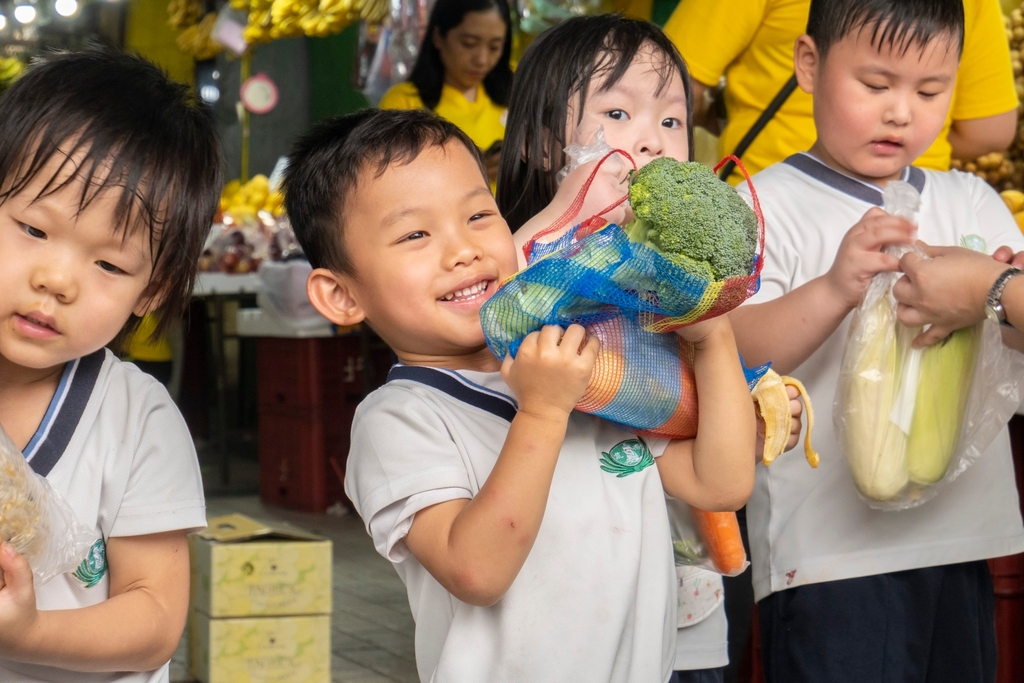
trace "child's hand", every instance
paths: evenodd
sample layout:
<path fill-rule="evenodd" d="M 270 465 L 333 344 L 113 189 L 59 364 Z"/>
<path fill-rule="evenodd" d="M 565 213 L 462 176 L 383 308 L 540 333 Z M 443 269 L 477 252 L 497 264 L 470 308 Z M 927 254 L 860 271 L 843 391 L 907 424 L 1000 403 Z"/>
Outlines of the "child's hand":
<path fill-rule="evenodd" d="M 996 260 L 1014 267 L 1024 269 L 1024 251 L 1013 253 L 1011 247 L 1003 246 L 996 250 L 992 257 Z"/>
<path fill-rule="evenodd" d="M 911 244 L 917 229 L 906 220 L 894 217 L 879 208 L 871 208 L 847 233 L 843 239 L 831 268 L 825 276 L 836 297 L 851 310 L 858 305 L 872 278 L 879 273 L 898 271 L 900 261 L 895 257 L 881 252 L 882 247 L 892 244 Z"/>
<path fill-rule="evenodd" d="M 560 230 L 544 235 L 541 242 L 555 241 L 574 226 L 593 216 L 627 195 L 629 173 L 633 167 L 620 155 L 614 155 L 603 163 L 588 190 L 582 205 Z M 583 165 L 572 172 L 562 181 L 550 205 L 518 229 L 513 236 L 520 262 L 520 268 L 524 268 L 526 264 L 523 248 L 539 234 L 550 227 L 572 208 L 577 197 L 599 162 L 595 161 Z M 607 220 L 621 225 L 633 219 L 627 200 L 604 216 Z"/>
<path fill-rule="evenodd" d="M 790 421 L 790 434 L 786 444 L 785 451 L 793 449 L 799 442 L 802 429 L 802 420 L 803 406 L 799 398 L 799 391 L 793 386 L 786 386 L 786 391 L 789 399 Z M 756 462 L 760 463 L 763 458 L 765 430 L 765 424 L 760 412 L 759 407 L 755 401 L 755 410 L 757 423 L 755 457 Z"/>
<path fill-rule="evenodd" d="M 584 393 L 592 374 L 599 346 L 597 337 L 588 338 L 583 326 L 571 325 L 564 332 L 559 326 L 547 326 L 530 334 L 524 339 L 515 359 L 507 356 L 502 365 L 502 375 L 519 402 L 519 412 L 546 418 L 562 419 L 568 416 Z"/>
<path fill-rule="evenodd" d="M 692 344 L 695 349 L 701 349 L 717 334 L 732 334 L 732 329 L 727 316 L 722 315 L 711 319 L 696 323 L 677 329 L 676 333 L 686 341 Z"/>
<path fill-rule="evenodd" d="M 0 568 L 3 572 L 0 593 L 0 656 L 17 659 L 20 652 L 25 651 L 25 644 L 33 634 L 38 615 L 32 570 L 25 558 L 16 552 L 9 543 L 1 543 L 0 548 Z"/>

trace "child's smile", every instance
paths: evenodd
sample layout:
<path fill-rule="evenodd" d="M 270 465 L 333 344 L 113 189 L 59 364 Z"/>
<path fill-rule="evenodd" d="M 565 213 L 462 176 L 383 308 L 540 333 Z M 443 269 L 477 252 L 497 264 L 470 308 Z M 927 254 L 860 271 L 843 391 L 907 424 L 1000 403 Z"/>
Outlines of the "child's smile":
<path fill-rule="evenodd" d="M 403 361 L 430 364 L 461 363 L 466 356 L 478 354 L 494 363 L 486 349 L 478 311 L 502 281 L 516 271 L 516 259 L 511 234 L 499 213 L 479 165 L 462 143 L 454 142 L 442 147 L 425 147 L 413 161 L 392 163 L 378 178 L 366 171 L 347 205 L 343 233 L 344 244 L 353 264 L 354 275 L 344 277 L 351 295 L 363 315 Z"/>

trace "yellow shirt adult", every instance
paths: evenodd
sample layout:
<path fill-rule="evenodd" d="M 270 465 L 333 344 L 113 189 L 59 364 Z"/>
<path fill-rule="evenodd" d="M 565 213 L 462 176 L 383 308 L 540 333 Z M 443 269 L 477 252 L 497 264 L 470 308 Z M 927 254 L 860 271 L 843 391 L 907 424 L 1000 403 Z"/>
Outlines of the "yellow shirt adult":
<path fill-rule="evenodd" d="M 444 83 L 439 102 L 434 111 L 438 115 L 454 124 L 467 134 L 481 150 L 486 151 L 496 142 L 503 139 L 505 132 L 505 116 L 507 108 L 492 102 L 482 84 L 477 87 L 476 100 L 471 102 L 456 88 Z M 425 108 L 416 86 L 410 82 L 402 82 L 389 89 L 380 102 L 380 109 L 400 109 L 404 110 Z"/>
<path fill-rule="evenodd" d="M 728 123 L 719 141 L 720 156 L 731 153 L 793 72 L 793 48 L 796 38 L 805 32 L 811 0 L 681 0 L 664 29 L 680 50 L 694 79 L 706 85 L 716 85 L 724 73 L 727 84 L 725 96 Z M 976 119 L 1003 114 L 1016 108 L 1018 103 L 998 0 L 964 0 L 965 40 L 953 101 L 941 135 L 915 164 L 939 170 L 949 169 L 951 146 L 947 139 L 952 121 Z M 811 96 L 797 88 L 742 157 L 751 175 L 793 154 L 810 148 L 816 139 Z M 741 177 L 736 171 L 730 180 L 738 183 Z"/>

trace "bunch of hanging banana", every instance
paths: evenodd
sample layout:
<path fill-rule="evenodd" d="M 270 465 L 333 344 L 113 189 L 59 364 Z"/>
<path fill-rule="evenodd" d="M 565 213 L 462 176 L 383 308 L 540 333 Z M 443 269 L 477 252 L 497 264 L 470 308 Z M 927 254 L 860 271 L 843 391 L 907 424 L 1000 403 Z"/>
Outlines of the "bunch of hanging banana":
<path fill-rule="evenodd" d="M 224 48 L 212 38 L 212 33 L 217 17 L 217 13 L 211 12 L 204 16 L 199 23 L 184 30 L 177 39 L 178 46 L 182 51 L 193 55 L 195 60 L 200 61 L 211 59 L 221 53 Z"/>
<path fill-rule="evenodd" d="M 0 89 L 7 87 L 22 74 L 24 67 L 23 63 L 16 57 L 0 57 Z"/>
<path fill-rule="evenodd" d="M 168 25 L 172 28 L 177 29 L 181 29 L 195 25 L 203 15 L 204 5 L 201 0 L 171 0 L 167 6 L 168 18 Z"/>

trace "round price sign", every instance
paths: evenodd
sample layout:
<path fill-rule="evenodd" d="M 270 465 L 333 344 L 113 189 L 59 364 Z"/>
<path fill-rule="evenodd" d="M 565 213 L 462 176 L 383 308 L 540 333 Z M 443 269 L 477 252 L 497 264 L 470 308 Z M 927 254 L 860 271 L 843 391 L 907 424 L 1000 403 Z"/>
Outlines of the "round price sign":
<path fill-rule="evenodd" d="M 279 95 L 277 87 L 274 83 L 266 74 L 260 73 L 249 78 L 242 84 L 240 93 L 241 101 L 247 110 L 255 114 L 265 114 L 274 109 L 278 103 Z"/>

